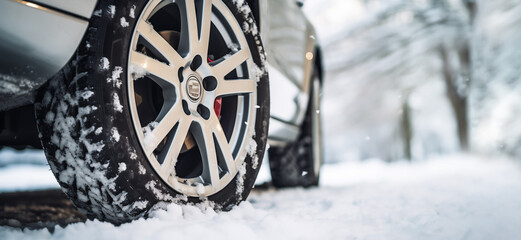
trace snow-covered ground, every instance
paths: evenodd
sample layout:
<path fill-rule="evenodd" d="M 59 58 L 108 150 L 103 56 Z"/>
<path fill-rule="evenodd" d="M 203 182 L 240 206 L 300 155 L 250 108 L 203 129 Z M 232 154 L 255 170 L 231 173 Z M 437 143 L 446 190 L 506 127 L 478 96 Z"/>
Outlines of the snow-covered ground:
<path fill-rule="evenodd" d="M 493 159 L 471 156 L 449 156 L 416 163 L 401 162 L 388 164 L 378 160 L 359 162 L 347 162 L 325 165 L 320 188 L 259 191 L 255 191 L 248 200 L 230 212 L 215 212 L 211 210 L 202 210 L 198 207 L 170 205 L 167 210 L 155 211 L 150 219 L 142 219 L 117 227 L 110 224 L 97 221 L 73 224 L 63 228 L 57 227 L 53 234 L 46 230 L 21 230 L 8 227 L 0 227 L 0 239 L 184 239 L 210 238 L 215 239 L 517 239 L 521 234 L 521 164 L 507 159 Z M 33 165 L 31 174 L 27 174 L 27 165 L 23 165 L 0 169 L 0 182 L 4 192 L 9 184 L 18 184 L 17 189 L 31 189 L 52 187 L 52 176 L 45 165 Z M 34 176 L 33 181 L 20 182 L 29 175 Z M 5 150 L 0 152 L 0 157 L 8 156 Z"/>
<path fill-rule="evenodd" d="M 51 171 L 47 164 L 47 161 L 42 150 L 28 150 L 18 151 L 8 148 L 7 148 L 0 151 L 0 193 L 3 192 L 22 191 L 40 189 L 59 188 L 59 186 Z"/>

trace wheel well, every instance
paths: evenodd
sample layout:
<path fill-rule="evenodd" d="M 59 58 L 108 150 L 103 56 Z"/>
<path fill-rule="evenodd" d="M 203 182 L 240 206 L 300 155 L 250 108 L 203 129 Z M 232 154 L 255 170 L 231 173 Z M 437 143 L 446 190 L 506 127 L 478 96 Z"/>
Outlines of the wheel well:
<path fill-rule="evenodd" d="M 10 110 L 0 112 L 0 148 L 6 146 L 21 150 L 27 147 L 37 148 L 41 148 L 41 144 L 38 137 L 38 133 L 34 111 L 34 105 L 26 105 Z"/>

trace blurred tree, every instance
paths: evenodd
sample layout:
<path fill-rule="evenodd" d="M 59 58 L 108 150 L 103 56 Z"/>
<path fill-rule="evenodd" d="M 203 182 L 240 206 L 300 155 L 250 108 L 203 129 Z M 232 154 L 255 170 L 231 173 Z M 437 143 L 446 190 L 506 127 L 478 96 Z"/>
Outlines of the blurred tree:
<path fill-rule="evenodd" d="M 467 18 L 460 19 L 460 23 L 462 30 L 456 38 L 452 47 L 456 49 L 458 64 L 456 67 L 452 66 L 449 57 L 449 52 L 450 47 L 446 43 L 440 45 L 439 50 L 442 61 L 442 65 L 443 77 L 446 84 L 447 95 L 452 106 L 458 129 L 458 137 L 461 149 L 465 151 L 469 150 L 469 119 L 468 98 L 469 88 L 472 80 L 471 61 L 472 57 L 471 54 L 472 34 L 474 26 L 474 21 L 476 13 L 476 4 L 474 0 L 462 0 L 462 2 L 467 14 Z M 443 4 L 443 7 L 448 8 L 447 5 L 440 1 L 433 0 L 434 4 Z"/>
<path fill-rule="evenodd" d="M 408 94 L 403 97 L 402 108 L 402 127 L 401 125 L 403 139 L 404 141 L 404 150 L 405 158 L 409 160 L 411 160 L 413 156 L 412 155 L 412 142 L 413 130 L 411 118 L 411 112 L 409 101 L 409 96 Z"/>
<path fill-rule="evenodd" d="M 463 67 L 460 69 L 453 69 L 450 63 L 449 54 L 446 46 L 441 45 L 439 50 L 443 65 L 443 75 L 445 82 L 447 95 L 450 101 L 456 121 L 458 134 L 459 143 L 462 150 L 467 151 L 469 147 L 469 135 L 468 100 L 467 102 L 468 87 L 461 89 L 458 85 L 458 78 L 461 77 L 467 82 L 471 81 L 470 75 L 466 75 Z M 460 64 L 469 66 L 471 62 L 467 59 L 460 59 Z M 467 53 L 460 53 L 459 57 L 466 57 Z M 460 49 L 460 51 L 465 51 L 465 49 Z M 461 75 L 454 75 L 458 73 Z"/>
<path fill-rule="evenodd" d="M 413 121 L 419 109 L 415 108 L 413 99 L 408 99 L 410 94 L 434 81 L 442 81 L 445 85 L 445 100 L 453 111 L 447 116 L 439 116 L 429 121 L 454 121 L 460 149 L 467 150 L 469 146 L 468 94 L 472 75 L 472 58 L 471 53 L 473 24 L 476 13 L 476 3 L 471 0 L 406 0 L 388 1 L 364 0 L 367 12 L 367 17 L 332 36 L 326 43 L 326 54 L 333 56 L 327 66 L 333 78 L 347 78 L 351 83 L 342 83 L 349 86 L 350 94 L 361 96 L 353 98 L 352 104 L 347 104 L 348 109 L 354 116 L 347 120 L 347 124 L 352 126 L 373 124 L 372 128 L 377 130 L 379 125 L 393 126 L 401 131 L 401 143 L 396 143 L 394 131 L 380 131 L 381 135 L 372 137 L 374 142 L 393 143 L 395 148 L 403 149 L 402 154 L 374 153 L 375 157 L 388 156 L 392 158 L 413 158 L 428 154 L 423 146 L 430 144 L 440 146 L 449 152 L 452 148 L 446 139 L 447 134 L 441 132 L 447 130 L 439 128 L 419 131 L 413 130 L 438 125 Z M 443 108 L 443 103 L 433 103 Z M 438 114 L 442 115 L 447 113 L 440 110 Z M 392 99 L 398 96 L 403 99 Z M 385 151 L 386 147 L 378 150 Z M 336 87 L 340 91 L 344 88 Z M 364 104 L 359 103 L 362 98 Z M 420 98 L 427 96 L 416 96 Z"/>
<path fill-rule="evenodd" d="M 407 158 L 419 159 L 434 154 L 440 154 L 469 149 L 476 152 L 509 154 L 521 158 L 521 63 L 521 5 L 517 0 L 332 0 L 325 4 L 319 0 L 312 9 L 317 9 L 317 15 L 315 19 L 316 25 L 322 35 L 328 80 L 325 86 L 324 111 L 328 118 L 325 126 L 330 156 L 346 159 L 345 153 L 352 158 L 370 158 L 375 157 L 388 160 Z M 410 125 L 410 135 L 406 134 L 404 125 Z M 333 25 L 334 19 L 340 19 Z"/>

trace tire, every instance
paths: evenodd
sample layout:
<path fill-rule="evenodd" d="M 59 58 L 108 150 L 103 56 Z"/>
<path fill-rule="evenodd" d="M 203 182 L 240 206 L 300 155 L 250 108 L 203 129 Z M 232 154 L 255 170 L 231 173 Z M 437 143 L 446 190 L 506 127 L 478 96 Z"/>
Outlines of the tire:
<path fill-rule="evenodd" d="M 268 77 L 264 66 L 265 56 L 255 21 L 246 3 L 239 7 L 230 0 L 197 1 L 189 0 L 166 4 L 160 1 L 131 0 L 127 1 L 99 1 L 83 41 L 72 60 L 40 90 L 35 108 L 41 141 L 51 169 L 64 192 L 89 219 L 95 218 L 117 224 L 145 216 L 153 209 L 166 203 L 193 204 L 202 203 L 217 210 L 228 210 L 247 197 L 255 181 L 266 145 L 269 116 L 269 98 Z"/>
<path fill-rule="evenodd" d="M 319 186 L 320 170 L 323 160 L 322 132 L 321 127 L 320 103 L 321 83 L 316 72 L 314 72 L 311 83 L 310 94 L 310 98 L 304 120 L 300 128 L 300 132 L 296 141 L 288 144 L 283 147 L 272 147 L 268 149 L 273 186 L 280 188 L 301 186 L 306 187 Z"/>

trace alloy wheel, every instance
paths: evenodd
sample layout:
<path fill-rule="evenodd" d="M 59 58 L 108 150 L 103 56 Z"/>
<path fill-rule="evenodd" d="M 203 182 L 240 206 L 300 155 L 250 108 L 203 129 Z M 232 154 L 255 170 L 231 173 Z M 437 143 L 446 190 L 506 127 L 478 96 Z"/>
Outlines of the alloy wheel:
<path fill-rule="evenodd" d="M 132 37 L 128 62 L 129 69 L 127 86 L 130 110 L 135 132 L 148 160 L 153 168 L 165 183 L 176 191 L 189 196 L 206 197 L 220 191 L 239 173 L 252 140 L 255 122 L 257 85 L 255 78 L 255 65 L 249 48 L 241 27 L 224 3 L 220 0 L 209 0 L 193 1 L 189 0 L 169 1 L 153 0 L 147 4 L 138 20 Z"/>

